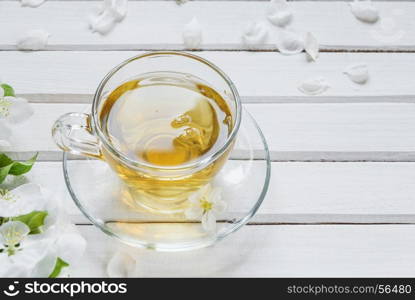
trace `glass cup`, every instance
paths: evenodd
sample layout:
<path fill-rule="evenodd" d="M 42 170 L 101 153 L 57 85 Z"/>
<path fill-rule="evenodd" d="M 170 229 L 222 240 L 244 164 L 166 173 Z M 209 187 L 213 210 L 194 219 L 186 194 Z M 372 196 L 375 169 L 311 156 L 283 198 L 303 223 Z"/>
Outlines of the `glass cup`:
<path fill-rule="evenodd" d="M 69 113 L 62 116 L 56 121 L 52 129 L 52 135 L 57 145 L 63 150 L 71 153 L 100 159 L 105 161 L 127 186 L 135 205 L 153 213 L 169 214 L 182 212 L 186 208 L 188 196 L 210 182 L 220 170 L 226 161 L 232 148 L 240 126 L 242 109 L 239 95 L 233 83 L 221 70 L 210 62 L 198 56 L 182 52 L 165 51 L 148 53 L 134 57 L 125 61 L 110 71 L 101 82 L 96 91 L 92 105 L 92 114 L 78 113 Z M 100 112 L 110 93 L 122 84 L 141 75 L 158 72 L 173 72 L 183 74 L 188 74 L 209 84 L 226 101 L 232 115 L 233 125 L 227 139 L 212 152 L 208 152 L 196 159 L 176 166 L 162 166 L 132 159 L 115 148 L 104 133 L 100 119 Z"/>

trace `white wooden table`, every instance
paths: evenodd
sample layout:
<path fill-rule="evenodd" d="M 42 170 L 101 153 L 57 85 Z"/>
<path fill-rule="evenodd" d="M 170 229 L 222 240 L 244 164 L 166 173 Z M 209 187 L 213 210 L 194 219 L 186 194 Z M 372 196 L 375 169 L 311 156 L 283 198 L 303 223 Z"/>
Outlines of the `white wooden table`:
<path fill-rule="evenodd" d="M 39 8 L 22 8 L 17 1 L 0 1 L 0 74 L 3 80 L 13 85 L 19 94 L 33 101 L 35 115 L 16 130 L 13 152 L 25 158 L 35 151 L 40 151 L 39 161 L 32 172 L 33 179 L 53 191 L 56 199 L 62 199 L 68 212 L 89 243 L 85 256 L 72 271 L 72 276 L 105 276 L 106 261 L 117 247 L 117 242 L 90 225 L 75 207 L 66 190 L 61 169 L 61 153 L 51 140 L 50 129 L 53 122 L 62 113 L 87 110 L 97 84 L 107 71 L 123 60 L 146 50 L 163 49 L 183 49 L 181 34 L 183 26 L 194 16 L 198 17 L 204 28 L 203 51 L 197 53 L 218 65 L 233 79 L 242 96 L 245 107 L 256 117 L 268 140 L 272 159 L 272 182 L 263 206 L 250 224 L 214 247 L 197 251 L 171 254 L 140 250 L 140 276 L 415 276 L 415 8 L 415 1 L 375 1 L 381 12 L 381 21 L 373 25 L 364 24 L 353 17 L 346 1 L 293 1 L 294 19 L 293 28 L 312 31 L 321 43 L 321 55 L 316 63 L 307 62 L 304 55 L 284 56 L 276 52 L 272 40 L 256 52 L 241 51 L 240 32 L 248 20 L 264 19 L 265 1 L 191 1 L 179 7 L 174 1 L 130 1 L 128 16 L 106 37 L 91 33 L 86 26 L 87 14 L 98 1 L 48 1 Z M 52 34 L 46 51 L 26 53 L 15 51 L 15 42 L 27 29 L 43 28 Z M 303 79 L 320 74 L 328 78 L 331 88 L 321 96 L 305 96 L 296 88 Z M 372 75 L 367 85 L 355 86 L 341 73 L 348 64 L 366 62 Z"/>

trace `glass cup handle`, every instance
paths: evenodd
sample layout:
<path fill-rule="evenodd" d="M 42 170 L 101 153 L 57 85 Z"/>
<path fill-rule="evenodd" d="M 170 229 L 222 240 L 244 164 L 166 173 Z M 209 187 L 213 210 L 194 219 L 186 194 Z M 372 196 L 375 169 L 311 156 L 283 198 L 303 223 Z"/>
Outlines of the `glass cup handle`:
<path fill-rule="evenodd" d="M 54 140 L 58 147 L 67 152 L 74 154 L 79 154 L 101 159 L 102 155 L 100 148 L 100 144 L 97 138 L 92 131 L 90 119 L 92 117 L 88 114 L 82 113 L 68 113 L 61 116 L 54 124 L 52 128 L 52 135 Z"/>

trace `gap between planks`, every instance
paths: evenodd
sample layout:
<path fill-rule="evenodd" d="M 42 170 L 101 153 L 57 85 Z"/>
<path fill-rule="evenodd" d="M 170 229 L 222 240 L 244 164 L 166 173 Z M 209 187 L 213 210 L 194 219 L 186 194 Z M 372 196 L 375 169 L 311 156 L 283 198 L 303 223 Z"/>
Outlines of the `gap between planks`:
<path fill-rule="evenodd" d="M 367 96 L 306 96 L 308 95 L 300 96 L 242 96 L 242 103 L 245 104 L 253 103 L 278 104 L 288 104 L 299 103 L 304 104 L 327 103 L 415 103 L 415 95 L 411 95 L 407 95 Z M 19 96 L 28 99 L 30 103 L 53 103 L 70 104 L 91 104 L 94 95 L 90 94 L 89 95 L 85 94 L 19 94 Z"/>
<path fill-rule="evenodd" d="M 286 152 L 270 151 L 270 162 L 285 162 L 320 163 L 357 163 L 355 162 L 366 163 L 376 162 L 395 163 L 406 162 L 411 163 L 415 162 L 415 151 L 407 152 L 385 152 L 381 151 L 375 152 L 367 151 L 369 152 L 312 152 L 308 151 L 293 153 L 295 152 Z M 33 157 L 34 154 L 38 153 L 38 157 L 37 161 L 42 162 L 53 162 L 62 161 L 63 157 L 63 153 L 58 151 L 21 151 L 17 152 L 11 151 L 2 151 L 7 155 L 14 157 L 17 161 L 23 161 Z M 69 160 L 85 160 L 85 158 L 70 156 Z M 231 160 L 247 160 L 247 158 L 239 157 L 241 158 L 236 157 Z M 252 160 L 265 160 L 262 158 L 256 157 Z M 260 152 L 257 156 L 264 156 Z M 318 158 L 324 156 L 324 159 Z"/>

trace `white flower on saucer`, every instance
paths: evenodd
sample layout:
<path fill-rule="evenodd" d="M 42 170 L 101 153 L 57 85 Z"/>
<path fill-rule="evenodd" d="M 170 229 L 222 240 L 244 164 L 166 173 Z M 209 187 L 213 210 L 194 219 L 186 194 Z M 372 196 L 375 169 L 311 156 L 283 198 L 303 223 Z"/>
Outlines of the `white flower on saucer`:
<path fill-rule="evenodd" d="M 202 227 L 205 231 L 210 232 L 214 232 L 216 229 L 216 222 L 217 216 L 225 210 L 227 206 L 225 202 L 221 200 L 221 190 L 218 188 L 214 188 L 209 184 L 207 184 L 198 191 L 193 194 L 188 198 L 189 206 L 185 211 L 185 215 L 187 219 L 192 219 L 201 220 Z"/>
<path fill-rule="evenodd" d="M 42 193 L 39 185 L 32 183 L 27 183 L 29 184 L 24 184 L 12 190 L 8 190 L 0 189 L 0 217 L 14 217 L 30 213 L 30 212 L 35 211 L 44 210 L 46 205 L 46 200 Z"/>
<path fill-rule="evenodd" d="M 10 221 L 0 225 L 0 265 L 2 266 L 0 269 L 0 277 L 27 277 L 35 275 L 42 275 L 46 276 L 50 274 L 51 270 L 46 270 L 50 273 L 42 274 L 37 271 L 44 268 L 41 262 L 45 260 L 50 242 L 48 239 L 39 240 L 28 235 L 30 231 L 29 227 L 21 221 Z"/>

